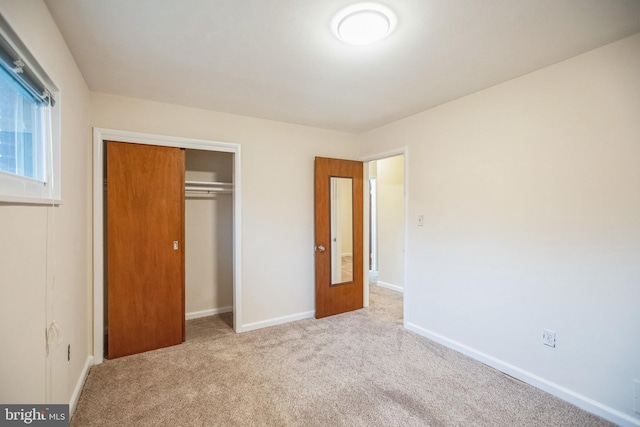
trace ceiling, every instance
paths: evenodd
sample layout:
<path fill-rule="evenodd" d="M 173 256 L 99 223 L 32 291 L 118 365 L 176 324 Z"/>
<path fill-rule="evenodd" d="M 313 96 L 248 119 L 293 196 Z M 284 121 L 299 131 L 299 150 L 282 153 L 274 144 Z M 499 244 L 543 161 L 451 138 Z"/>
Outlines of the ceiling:
<path fill-rule="evenodd" d="M 356 133 L 363 132 L 563 60 L 640 31 L 640 0 L 381 0 L 399 16 L 397 28 L 386 40 L 367 47 L 348 46 L 334 37 L 330 27 L 331 18 L 344 7 L 359 0 L 45 0 L 91 90 L 137 98 Z"/>

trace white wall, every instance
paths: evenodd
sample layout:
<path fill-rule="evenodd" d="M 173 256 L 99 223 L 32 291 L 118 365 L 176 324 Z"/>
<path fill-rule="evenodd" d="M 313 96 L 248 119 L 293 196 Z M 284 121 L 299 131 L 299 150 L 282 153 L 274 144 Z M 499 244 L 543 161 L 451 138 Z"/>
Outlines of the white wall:
<path fill-rule="evenodd" d="M 0 403 L 68 403 L 89 357 L 91 346 L 91 316 L 90 309 L 91 287 L 91 219 L 90 212 L 91 176 L 90 135 L 88 123 L 89 92 L 64 41 L 43 2 L 39 0 L 1 0 L 0 11 L 56 85 L 61 90 L 62 142 L 62 195 L 64 202 L 60 207 L 15 205 L 0 205 L 0 341 L 2 349 L 0 360 Z M 52 321 L 56 321 L 61 331 L 59 344 L 53 346 L 48 357 L 45 350 L 45 330 Z M 71 360 L 67 362 L 67 347 L 71 344 Z"/>
<path fill-rule="evenodd" d="M 406 323 L 414 329 L 502 368 L 512 368 L 512 373 L 596 410 L 602 404 L 607 415 L 621 422 L 640 424 L 640 415 L 633 410 L 632 380 L 640 377 L 640 98 L 640 34 L 361 135 L 359 139 L 362 155 L 369 155 L 408 145 L 409 236 Z M 554 350 L 541 344 L 542 328 L 557 331 L 557 346 Z M 425 214 L 425 227 L 417 227 L 415 220 L 418 214 Z"/>
<path fill-rule="evenodd" d="M 350 134 L 165 104 L 97 93 L 91 93 L 91 125 L 97 127 L 228 142 L 241 144 L 242 180 L 243 316 L 243 327 L 257 327 L 275 319 L 303 314 L 310 316 L 315 309 L 314 293 L 313 186 L 314 156 L 354 159 L 357 153 L 355 137 Z"/>
<path fill-rule="evenodd" d="M 233 303 L 233 199 L 230 193 L 217 193 L 202 195 L 187 192 L 185 203 L 185 310 L 188 318 L 190 313 L 211 314 L 220 310 L 229 310 Z M 185 174 L 186 180 L 212 182 L 232 182 L 233 153 L 196 150 L 186 150 L 186 166 Z"/>
<path fill-rule="evenodd" d="M 404 288 L 404 241 L 405 237 L 404 198 L 404 156 L 395 156 L 376 161 L 377 189 L 377 205 L 378 269 L 378 284 L 400 288 Z"/>

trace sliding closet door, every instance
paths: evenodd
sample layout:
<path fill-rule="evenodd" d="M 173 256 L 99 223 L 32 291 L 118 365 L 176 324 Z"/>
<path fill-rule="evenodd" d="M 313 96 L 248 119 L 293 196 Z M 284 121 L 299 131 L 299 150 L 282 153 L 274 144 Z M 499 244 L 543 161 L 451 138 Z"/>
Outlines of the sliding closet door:
<path fill-rule="evenodd" d="M 184 341 L 184 174 L 185 157 L 183 149 L 177 148 L 115 142 L 108 141 L 107 146 L 107 264 L 108 359 L 179 344 Z"/>

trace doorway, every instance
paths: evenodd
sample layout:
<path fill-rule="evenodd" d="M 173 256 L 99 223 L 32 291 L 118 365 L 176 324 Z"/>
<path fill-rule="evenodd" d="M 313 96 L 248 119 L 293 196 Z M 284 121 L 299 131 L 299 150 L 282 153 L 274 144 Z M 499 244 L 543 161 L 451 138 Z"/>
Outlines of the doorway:
<path fill-rule="evenodd" d="M 232 252 L 233 288 L 232 295 L 233 324 L 235 332 L 242 332 L 242 319 L 241 232 L 241 169 L 240 148 L 239 144 L 183 138 L 99 128 L 94 128 L 93 133 L 93 243 L 93 259 L 94 263 L 93 280 L 94 285 L 93 300 L 93 322 L 94 326 L 93 343 L 93 364 L 103 363 L 104 357 L 104 301 L 105 281 L 104 244 L 106 237 L 104 230 L 104 209 L 103 182 L 105 162 L 105 154 L 104 145 L 106 140 L 115 140 L 128 143 L 170 147 L 177 147 L 186 149 L 228 153 L 233 156 L 231 176 L 234 188 L 232 196 L 233 218 L 231 227 L 233 247 Z"/>
<path fill-rule="evenodd" d="M 406 178 L 407 174 L 406 161 L 406 148 L 392 152 L 383 153 L 363 159 L 367 165 L 365 178 L 368 185 L 368 193 L 366 197 L 367 241 L 368 269 L 365 301 L 369 302 L 372 287 L 384 288 L 404 295 L 406 287 L 406 226 L 407 222 L 406 189 Z"/>

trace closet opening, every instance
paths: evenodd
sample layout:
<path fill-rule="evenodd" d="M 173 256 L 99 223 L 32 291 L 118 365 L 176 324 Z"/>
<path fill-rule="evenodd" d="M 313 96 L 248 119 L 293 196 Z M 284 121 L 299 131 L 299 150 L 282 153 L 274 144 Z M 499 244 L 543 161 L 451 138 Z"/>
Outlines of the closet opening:
<path fill-rule="evenodd" d="M 187 149 L 185 161 L 185 302 L 186 320 L 201 318 L 219 314 L 232 313 L 233 305 L 233 153 Z M 233 329 L 232 316 L 222 316 L 223 322 Z"/>
<path fill-rule="evenodd" d="M 105 161 L 105 230 L 108 237 L 105 241 L 105 272 L 116 272 L 110 283 L 109 274 L 105 274 L 105 357 L 117 357 L 186 341 L 193 335 L 185 321 L 233 312 L 233 153 L 111 142 L 107 142 Z M 175 154 L 180 159 L 177 174 L 143 159 L 148 152 L 158 149 Z M 163 234 L 164 217 L 176 225 L 174 232 L 166 238 L 157 239 L 157 234 Z M 225 326 L 233 330 L 232 315 L 225 315 L 216 320 L 216 330 Z M 122 157 L 110 162 L 110 157 L 124 151 L 136 157 L 124 166 Z M 161 192 L 167 185 L 175 187 L 179 194 L 168 199 Z M 207 321 L 190 322 L 195 329 L 213 325 L 212 318 Z M 112 201 L 132 204 L 127 207 L 109 209 Z M 167 329 L 175 329 L 180 336 L 169 338 L 165 335 Z M 108 177 L 109 169 L 126 179 Z M 180 314 L 169 314 L 176 311 L 176 305 L 184 304 Z M 161 271 L 167 261 L 173 264 L 167 272 Z M 140 244 L 140 240 L 156 239 L 150 244 Z M 165 239 L 172 244 L 172 248 L 163 248 Z M 175 206 L 167 206 L 167 200 L 172 200 Z M 109 314 L 114 313 L 115 317 L 110 323 Z M 116 194 L 109 195 L 109 186 Z M 151 162 L 159 158 L 152 154 Z M 116 262 L 117 266 L 111 268 L 110 263 Z M 176 216 L 177 222 L 167 215 Z M 153 341 L 146 345 L 140 341 Z M 114 352 L 109 346 L 119 348 Z M 110 332 L 118 336 L 109 337 Z"/>
<path fill-rule="evenodd" d="M 182 296 L 174 294 L 153 297 L 168 300 L 182 299 L 183 309 L 177 318 L 182 324 L 182 339 L 190 340 L 184 329 L 185 322 L 195 322 L 201 327 L 211 328 L 212 323 L 198 321 L 217 315 L 215 329 L 223 328 L 228 332 L 242 332 L 241 275 L 240 148 L 239 144 L 174 137 L 98 128 L 94 128 L 94 172 L 93 177 L 94 201 L 94 277 L 93 319 L 94 327 L 94 364 L 103 363 L 108 343 L 109 321 L 109 223 L 116 229 L 120 225 L 107 216 L 109 206 L 108 151 L 107 141 L 123 142 L 125 146 L 165 147 L 162 151 L 182 151 L 183 171 L 177 173 L 178 180 L 171 178 L 162 187 L 177 185 L 176 192 L 181 195 L 177 203 L 166 203 L 158 208 L 162 213 L 171 205 L 171 216 L 183 216 L 184 225 L 181 232 L 173 232 L 168 245 L 170 253 L 183 258 L 182 279 L 178 279 Z M 136 311 L 149 305 L 149 298 L 143 296 L 155 286 L 155 282 L 146 285 L 140 305 L 124 306 L 124 310 Z M 150 191 L 142 190 L 133 196 L 138 197 L 141 192 L 149 192 L 140 211 L 153 212 L 154 208 L 149 209 L 147 204 L 154 204 L 156 190 Z M 154 253 L 147 256 L 145 251 L 134 251 L 136 262 L 144 262 L 145 258 L 157 259 L 153 243 L 148 250 Z M 156 171 L 166 169 L 163 165 L 156 167 L 153 159 L 140 167 Z M 150 179 L 138 178 L 141 182 L 167 178 L 161 175 L 149 175 Z M 133 276 L 146 278 L 148 269 L 139 274 L 136 263 Z M 152 224 L 148 236 L 161 232 Z M 145 221 L 138 219 L 134 227 L 145 227 Z M 118 248 L 121 254 L 128 251 L 126 243 Z M 142 151 L 137 151 L 128 157 L 137 159 Z M 156 263 L 157 269 L 162 270 L 165 263 Z M 143 336 L 155 330 L 145 329 Z M 128 241 L 135 242 L 137 238 L 132 237 Z M 164 238 L 159 245 L 164 248 Z M 131 322 L 124 322 L 128 329 Z M 165 328 L 162 322 L 158 329 Z M 177 312 L 172 305 L 171 312 Z M 129 209 L 133 213 L 139 209 Z M 159 347 L 175 344 L 163 344 Z"/>

